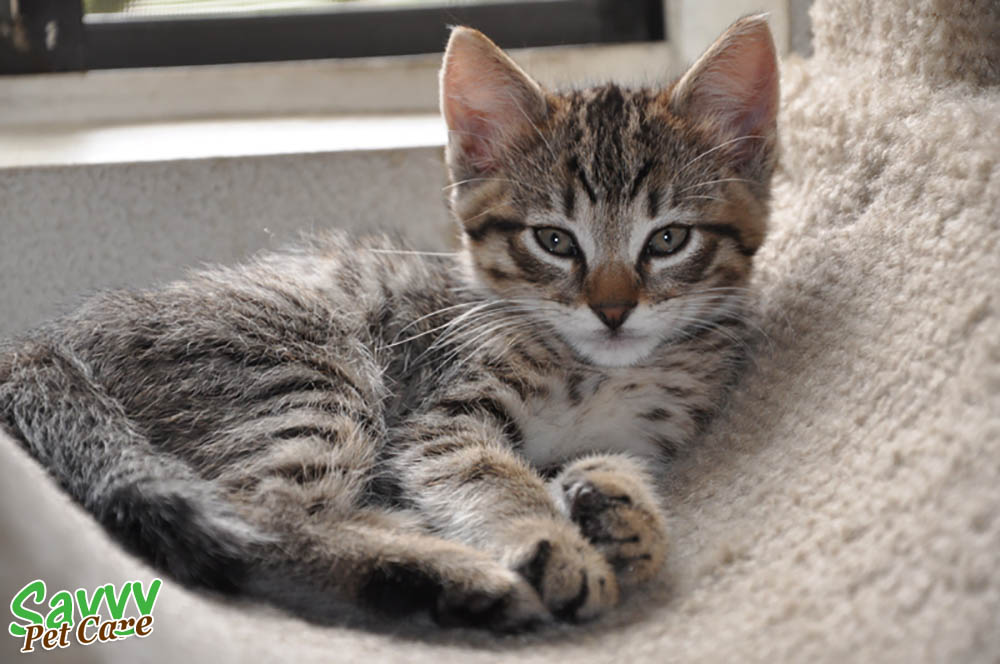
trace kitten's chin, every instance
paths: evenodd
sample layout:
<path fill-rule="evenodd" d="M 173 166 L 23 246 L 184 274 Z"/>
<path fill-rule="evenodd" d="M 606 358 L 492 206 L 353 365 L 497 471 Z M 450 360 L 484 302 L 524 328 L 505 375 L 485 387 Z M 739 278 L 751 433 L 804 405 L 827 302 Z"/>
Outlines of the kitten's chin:
<path fill-rule="evenodd" d="M 577 353 L 594 365 L 606 367 L 625 367 L 637 365 L 650 356 L 659 343 L 659 339 L 653 336 L 630 334 L 613 335 L 603 332 L 584 336 L 580 335 L 570 341 Z"/>

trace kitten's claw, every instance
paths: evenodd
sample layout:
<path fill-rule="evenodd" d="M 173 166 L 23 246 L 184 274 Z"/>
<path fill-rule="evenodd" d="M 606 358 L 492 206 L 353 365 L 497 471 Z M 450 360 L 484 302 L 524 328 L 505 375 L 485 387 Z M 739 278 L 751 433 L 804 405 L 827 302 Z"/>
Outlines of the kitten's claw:
<path fill-rule="evenodd" d="M 614 569 L 621 584 L 627 586 L 647 581 L 656 575 L 665 561 L 667 546 L 666 526 L 649 480 L 635 461 L 623 456 L 609 455 L 584 459 L 567 466 L 553 481 L 554 492 L 558 494 L 567 513 L 590 543 L 601 552 Z"/>
<path fill-rule="evenodd" d="M 618 603 L 618 585 L 613 571 L 601 554 L 588 543 L 571 524 L 556 519 L 525 519 L 512 524 L 507 542 L 516 542 L 505 554 L 505 561 L 511 569 L 516 570 L 537 592 L 546 606 L 556 618 L 563 620 L 587 620 L 597 617 Z"/>

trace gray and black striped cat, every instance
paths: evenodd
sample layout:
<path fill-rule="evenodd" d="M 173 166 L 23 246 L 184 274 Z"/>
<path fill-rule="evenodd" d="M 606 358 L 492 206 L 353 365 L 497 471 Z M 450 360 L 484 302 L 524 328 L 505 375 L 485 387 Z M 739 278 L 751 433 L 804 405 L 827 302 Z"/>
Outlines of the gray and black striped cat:
<path fill-rule="evenodd" d="M 482 34 L 464 27 L 453 30 L 441 74 L 441 106 L 451 134 L 447 151 L 453 209 L 464 235 L 458 258 L 397 251 L 384 239 L 353 241 L 332 233 L 297 251 L 267 255 L 239 267 L 208 270 L 158 289 L 100 294 L 75 312 L 0 350 L 0 422 L 122 544 L 181 582 L 267 601 L 317 621 L 342 620 L 364 606 L 391 612 L 428 609 L 441 621 L 512 630 L 547 620 L 595 618 L 619 602 L 619 589 L 653 579 L 665 559 L 667 536 L 649 473 L 654 463 L 691 443 L 724 396 L 745 346 L 746 286 L 754 254 L 763 240 L 776 146 L 777 69 L 772 38 L 763 18 L 751 16 L 734 24 L 680 80 L 662 89 L 624 89 L 614 84 L 558 94 L 543 90 Z"/>

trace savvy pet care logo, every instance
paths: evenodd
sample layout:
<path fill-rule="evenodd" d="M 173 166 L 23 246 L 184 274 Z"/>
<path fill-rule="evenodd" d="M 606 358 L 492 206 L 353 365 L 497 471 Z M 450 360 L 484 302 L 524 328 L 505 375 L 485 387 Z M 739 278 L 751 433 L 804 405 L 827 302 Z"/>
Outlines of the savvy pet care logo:
<path fill-rule="evenodd" d="M 111 583 L 96 588 L 91 594 L 81 587 L 72 594 L 66 590 L 60 590 L 49 597 L 45 582 L 37 579 L 25 585 L 10 602 L 11 613 L 18 622 L 10 622 L 8 629 L 10 635 L 22 640 L 21 653 L 30 653 L 38 646 L 45 650 L 68 647 L 72 640 L 81 645 L 88 645 L 95 642 L 104 643 L 135 636 L 142 638 L 152 633 L 153 618 L 152 613 L 162 581 L 156 577 L 145 589 L 141 581 L 125 582 L 120 591 Z M 126 609 L 132 598 L 136 611 L 125 617 Z M 103 605 L 110 618 L 104 618 L 99 611 Z"/>

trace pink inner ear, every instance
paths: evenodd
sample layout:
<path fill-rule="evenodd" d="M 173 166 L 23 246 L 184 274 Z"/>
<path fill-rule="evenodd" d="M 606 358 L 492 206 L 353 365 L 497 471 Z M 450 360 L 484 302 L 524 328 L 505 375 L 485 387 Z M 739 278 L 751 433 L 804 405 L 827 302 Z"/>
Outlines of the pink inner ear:
<path fill-rule="evenodd" d="M 692 69 L 682 80 L 675 92 L 681 97 L 678 101 L 678 111 L 694 119 L 715 118 L 722 133 L 733 138 L 755 135 L 769 135 L 774 126 L 778 104 L 778 76 L 776 56 L 770 33 L 763 21 L 747 26 L 734 26 Z M 750 140 L 741 149 L 754 149 Z"/>
<path fill-rule="evenodd" d="M 719 102 L 731 104 L 729 110 L 720 110 L 719 115 L 727 120 L 735 135 L 742 136 L 756 133 L 774 118 L 776 108 L 773 91 L 776 82 L 774 69 L 758 66 L 764 64 L 748 58 L 741 62 L 735 62 L 732 73 L 722 74 L 728 78 L 730 97 Z"/>
<path fill-rule="evenodd" d="M 477 170 L 491 170 L 495 167 L 498 156 L 497 142 L 503 132 L 504 122 L 511 122 L 501 99 L 503 80 L 484 58 L 461 54 L 466 57 L 453 57 L 442 80 L 443 90 L 442 104 L 444 117 L 463 161 Z"/>
<path fill-rule="evenodd" d="M 480 172 L 493 170 L 501 159 L 504 148 L 516 137 L 531 129 L 532 123 L 541 119 L 545 109 L 545 100 L 540 88 L 497 47 L 479 33 L 461 29 L 453 33 L 445 58 L 445 64 L 441 80 L 442 92 L 442 111 L 451 134 L 449 159 Z"/>
<path fill-rule="evenodd" d="M 481 114 L 474 111 L 467 110 L 457 115 L 454 125 L 450 129 L 457 134 L 457 143 L 464 159 L 469 165 L 482 172 L 492 171 L 496 164 L 496 156 L 493 144 L 495 139 L 491 134 L 490 121 Z"/>
<path fill-rule="evenodd" d="M 443 102 L 445 118 L 450 130 L 456 137 L 462 159 L 469 165 L 481 170 L 493 169 L 500 157 L 505 142 L 522 132 L 528 121 L 526 112 L 518 105 L 525 102 L 524 86 L 509 78 L 505 72 L 487 63 L 458 63 L 447 72 L 445 82 L 445 96 Z M 473 72 L 462 69 L 469 64 L 487 64 L 479 72 Z"/>
<path fill-rule="evenodd" d="M 719 114 L 728 119 L 736 135 L 744 135 L 756 133 L 767 128 L 768 124 L 774 121 L 777 109 L 777 72 L 773 54 L 768 43 L 751 48 L 737 50 L 731 62 L 726 63 L 729 72 L 720 72 L 720 84 L 729 88 L 732 107 L 729 115 L 724 111 Z"/>

